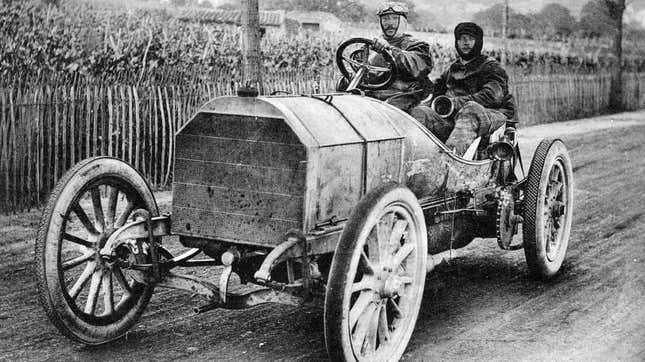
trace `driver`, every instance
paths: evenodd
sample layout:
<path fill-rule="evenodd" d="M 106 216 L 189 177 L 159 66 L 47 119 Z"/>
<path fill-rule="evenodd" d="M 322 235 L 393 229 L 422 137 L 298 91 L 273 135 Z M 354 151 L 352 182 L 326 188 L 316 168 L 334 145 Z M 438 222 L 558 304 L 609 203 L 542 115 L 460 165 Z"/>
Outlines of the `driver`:
<path fill-rule="evenodd" d="M 429 95 L 428 91 L 430 82 L 427 76 L 433 67 L 429 44 L 414 38 L 410 35 L 406 34 L 408 9 L 406 4 L 398 2 L 386 2 L 379 9 L 377 14 L 382 32 L 382 37 L 374 38 L 373 47 L 377 52 L 388 51 L 392 54 L 398 71 L 392 84 L 386 89 L 366 91 L 366 95 L 386 102 L 408 113 L 423 99 Z M 385 65 L 382 55 L 378 54 L 369 58 L 371 64 L 381 66 Z"/>
<path fill-rule="evenodd" d="M 505 124 L 507 120 L 515 118 L 515 107 L 512 95 L 509 94 L 507 73 L 496 60 L 481 53 L 483 42 L 483 29 L 473 22 L 464 22 L 457 25 L 454 31 L 456 48 L 459 58 L 434 83 L 434 89 L 432 98 L 428 104 L 420 105 L 413 110 L 412 115 L 419 120 L 443 142 L 449 147 L 454 148 L 457 154 L 463 155 L 470 145 L 477 137 L 491 134 L 495 130 Z M 433 100 L 442 95 L 450 98 L 454 107 L 452 114 L 445 118 L 441 117 L 429 106 Z"/>

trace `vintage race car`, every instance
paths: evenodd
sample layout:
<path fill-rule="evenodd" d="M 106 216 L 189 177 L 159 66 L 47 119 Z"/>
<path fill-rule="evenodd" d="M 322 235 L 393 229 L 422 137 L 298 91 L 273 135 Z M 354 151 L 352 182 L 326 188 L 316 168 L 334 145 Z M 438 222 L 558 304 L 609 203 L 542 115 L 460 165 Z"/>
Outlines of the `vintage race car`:
<path fill-rule="evenodd" d="M 78 163 L 58 182 L 43 212 L 36 244 L 36 266 L 39 298 L 50 319 L 63 334 L 84 344 L 97 345 L 119 338 L 139 319 L 156 286 L 179 289 L 205 296 L 205 305 L 195 308 L 198 313 L 217 308 L 243 308 L 267 302 L 298 304 L 324 300 L 325 341 L 331 359 L 353 361 L 398 360 L 403 353 L 413 331 L 422 301 L 426 276 L 453 249 L 464 247 L 476 237 L 495 238 L 502 250 L 524 249 L 529 273 L 545 280 L 558 272 L 565 256 L 572 220 L 572 166 L 564 144 L 559 140 L 542 140 L 525 175 L 512 123 L 479 141 L 466 158 L 452 152 L 414 118 L 388 104 L 356 93 L 368 86 L 366 73 L 380 72 L 378 88 L 386 85 L 388 68 L 372 68 L 353 53 L 337 57 L 352 74 L 348 93 L 301 96 L 254 96 L 220 97 L 206 103 L 176 135 L 171 215 L 160 215 L 155 198 L 142 175 L 122 160 L 98 156 Z M 195 266 L 218 266 L 219 277 L 209 281 L 177 270 Z M 176 235 L 188 250 L 175 257 L 164 245 L 163 236 Z M 232 275 L 236 274 L 244 287 L 230 288 Z M 369 50 L 369 41 L 352 39 L 352 43 Z M 521 238 L 513 238 L 521 224 Z"/>

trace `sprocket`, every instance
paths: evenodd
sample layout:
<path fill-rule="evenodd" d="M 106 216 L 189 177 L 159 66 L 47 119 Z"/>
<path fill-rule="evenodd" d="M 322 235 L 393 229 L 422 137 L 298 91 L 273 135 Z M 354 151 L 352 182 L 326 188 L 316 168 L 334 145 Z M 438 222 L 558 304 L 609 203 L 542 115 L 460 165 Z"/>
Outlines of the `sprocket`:
<path fill-rule="evenodd" d="M 513 195 L 511 191 L 505 188 L 504 188 L 499 191 L 499 198 L 496 216 L 496 235 L 498 244 L 501 249 L 507 250 L 518 249 L 515 247 L 511 246 L 511 244 L 513 237 L 517 232 L 517 228 L 520 218 L 519 216 L 515 214 L 515 204 Z"/>

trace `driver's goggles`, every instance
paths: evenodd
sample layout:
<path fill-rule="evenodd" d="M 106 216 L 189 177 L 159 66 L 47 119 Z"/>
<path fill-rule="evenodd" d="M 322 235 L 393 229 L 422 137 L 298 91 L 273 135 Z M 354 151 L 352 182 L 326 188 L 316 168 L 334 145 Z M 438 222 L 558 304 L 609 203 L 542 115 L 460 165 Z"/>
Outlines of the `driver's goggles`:
<path fill-rule="evenodd" d="M 391 13 L 398 14 L 403 14 L 407 13 L 408 9 L 405 6 L 401 5 L 392 5 L 388 7 L 389 8 L 379 10 L 377 14 L 378 16 L 386 14 L 393 14 Z"/>

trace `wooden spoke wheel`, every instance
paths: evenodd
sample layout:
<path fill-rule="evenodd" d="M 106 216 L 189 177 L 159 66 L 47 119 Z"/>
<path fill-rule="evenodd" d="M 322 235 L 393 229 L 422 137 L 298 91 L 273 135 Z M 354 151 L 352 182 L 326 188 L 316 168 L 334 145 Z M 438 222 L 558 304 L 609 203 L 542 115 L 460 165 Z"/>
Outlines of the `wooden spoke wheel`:
<path fill-rule="evenodd" d="M 359 361 L 396 361 L 401 357 L 413 332 L 421 303 L 426 275 L 427 247 L 426 229 L 422 211 L 414 194 L 406 188 L 392 184 L 388 184 L 372 191 L 358 204 L 350 217 L 339 242 L 332 263 L 325 301 L 325 334 L 327 349 L 332 360 Z"/>
<path fill-rule="evenodd" d="M 530 168 L 525 190 L 524 209 L 523 240 L 526 260 L 530 271 L 533 276 L 543 279 L 548 279 L 559 271 L 566 254 L 572 221 L 573 202 L 572 177 L 572 168 L 570 159 L 565 146 L 560 140 L 544 140 L 539 144 Z"/>
<path fill-rule="evenodd" d="M 99 255 L 99 251 L 113 232 L 126 223 L 135 209 L 146 209 L 154 216 L 158 215 L 158 209 L 152 193 L 141 175 L 126 163 L 117 159 L 105 157 L 98 157 L 82 161 L 65 174 L 52 193 L 42 215 L 35 248 L 35 259 L 39 299 L 52 323 L 65 335 L 77 341 L 92 345 L 104 343 L 119 337 L 132 327 L 148 303 L 153 290 L 152 286 L 136 282 L 128 273 Z"/>

